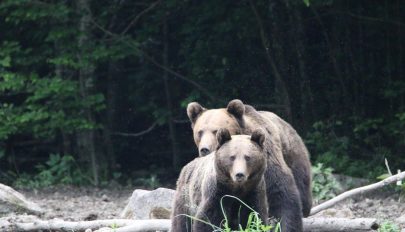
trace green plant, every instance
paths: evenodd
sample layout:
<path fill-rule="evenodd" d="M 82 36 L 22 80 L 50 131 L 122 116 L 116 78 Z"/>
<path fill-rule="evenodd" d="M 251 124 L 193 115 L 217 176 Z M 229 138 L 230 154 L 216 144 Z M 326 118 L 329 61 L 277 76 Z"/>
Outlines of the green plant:
<path fill-rule="evenodd" d="M 319 163 L 312 167 L 313 178 L 312 183 L 312 189 L 313 197 L 316 202 L 333 198 L 338 192 L 341 188 L 340 184 L 337 181 L 332 174 L 333 170 L 333 169 L 329 167 L 325 167 L 322 163 Z"/>
<path fill-rule="evenodd" d="M 221 225 L 214 225 L 208 222 L 192 216 L 188 215 L 181 215 L 186 216 L 192 219 L 192 220 L 196 220 L 204 223 L 211 226 L 213 228 L 213 232 L 281 232 L 280 222 L 277 222 L 276 225 L 266 225 L 260 218 L 258 212 L 257 212 L 237 197 L 229 195 L 225 195 L 220 199 L 220 204 L 222 212 L 224 219 Z M 243 225 L 239 225 L 239 230 L 231 230 L 228 220 L 227 216 L 223 207 L 223 198 L 232 198 L 240 202 L 243 206 L 248 208 L 251 212 L 248 217 L 247 223 L 244 229 Z"/>
<path fill-rule="evenodd" d="M 91 183 L 91 179 L 86 175 L 82 173 L 80 169 L 77 165 L 73 157 L 69 155 L 60 156 L 59 154 L 51 154 L 48 161 L 44 164 L 40 164 L 36 166 L 37 174 L 33 176 L 24 173 L 18 176 L 14 182 L 13 185 L 17 187 L 25 187 L 32 188 L 45 187 L 53 185 L 62 184 L 73 184 L 78 185 L 87 184 Z"/>
<path fill-rule="evenodd" d="M 392 189 L 396 192 L 399 193 L 399 197 L 402 199 L 404 199 L 405 197 L 405 184 L 402 180 L 395 182 L 395 185 L 389 185 L 385 187 Z M 381 175 L 376 178 L 376 179 L 380 181 L 385 179 L 391 176 L 396 173 L 391 173 L 390 169 L 388 174 L 388 172 Z M 387 163 L 387 168 L 389 168 Z M 400 172 L 400 170 L 397 171 Z"/>
<path fill-rule="evenodd" d="M 399 226 L 389 221 L 383 221 L 385 222 L 381 223 L 380 228 L 379 226 L 378 232 L 400 232 Z"/>

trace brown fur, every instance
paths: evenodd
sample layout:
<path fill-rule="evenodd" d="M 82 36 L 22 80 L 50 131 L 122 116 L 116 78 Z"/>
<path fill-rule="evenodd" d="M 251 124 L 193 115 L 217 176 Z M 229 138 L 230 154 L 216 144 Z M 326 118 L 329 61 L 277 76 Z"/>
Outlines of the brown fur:
<path fill-rule="evenodd" d="M 221 126 L 230 130 L 231 134 L 250 134 L 258 128 L 264 130 L 266 134 L 265 150 L 267 154 L 268 167 L 265 174 L 265 179 L 267 187 L 267 195 L 270 215 L 282 219 L 282 223 L 283 231 L 302 231 L 302 216 L 308 216 L 312 205 L 311 184 L 311 167 L 309 159 L 309 154 L 302 140 L 295 130 L 286 122 L 273 113 L 264 111 L 257 111 L 252 107 L 248 105 L 244 105 L 240 100 L 234 100 L 228 103 L 227 108 L 208 110 L 202 107 L 197 103 L 190 103 L 187 112 L 200 108 L 204 109 L 193 115 L 188 114 L 194 131 L 194 136 L 199 136 L 200 140 L 195 140 L 196 144 L 201 152 L 199 141 L 203 140 L 206 134 L 214 133 L 215 131 L 211 125 L 217 125 L 224 121 L 229 122 Z M 207 147 L 216 147 L 215 141 L 211 140 L 212 144 L 204 145 Z M 201 130 L 200 128 L 204 128 L 203 133 L 195 133 Z M 212 112 L 217 112 L 213 118 Z"/>
<path fill-rule="evenodd" d="M 213 231 L 212 227 L 198 221 L 193 221 L 192 225 L 190 221 L 184 214 L 198 218 L 219 226 L 224 218 L 221 210 L 220 203 L 221 198 L 225 195 L 232 195 L 237 197 L 249 205 L 259 213 L 262 220 L 268 219 L 267 204 L 264 174 L 266 167 L 266 158 L 263 150 L 264 138 L 264 132 L 260 131 L 255 131 L 251 136 L 241 135 L 231 136 L 228 130 L 224 129 L 220 129 L 215 137 L 219 145 L 216 151 L 206 156 L 197 158 L 184 167 L 177 182 L 177 186 L 172 215 L 172 232 L 184 232 L 188 231 L 201 232 Z M 250 212 L 245 207 L 241 207 L 240 216 L 241 221 L 238 221 L 239 216 L 238 214 L 240 205 L 236 200 L 224 197 L 223 204 L 227 216 L 233 229 L 237 229 L 238 224 L 245 226 L 247 217 Z"/>

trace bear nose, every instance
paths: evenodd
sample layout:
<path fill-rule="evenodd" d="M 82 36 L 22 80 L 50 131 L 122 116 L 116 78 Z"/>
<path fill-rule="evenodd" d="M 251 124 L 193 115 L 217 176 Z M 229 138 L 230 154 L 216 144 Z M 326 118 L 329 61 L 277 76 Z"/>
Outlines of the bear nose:
<path fill-rule="evenodd" d="M 242 179 L 246 176 L 242 173 L 238 173 L 235 175 L 238 180 L 241 179 Z"/>
<path fill-rule="evenodd" d="M 210 151 L 209 149 L 204 147 L 205 148 L 201 148 L 200 150 L 200 154 L 203 156 L 208 155 Z"/>

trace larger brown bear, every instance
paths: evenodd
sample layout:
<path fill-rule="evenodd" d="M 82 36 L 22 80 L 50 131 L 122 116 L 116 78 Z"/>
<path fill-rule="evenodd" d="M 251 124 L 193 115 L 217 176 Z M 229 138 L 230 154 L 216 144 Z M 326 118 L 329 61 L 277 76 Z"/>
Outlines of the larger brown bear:
<path fill-rule="evenodd" d="M 309 154 L 302 140 L 295 130 L 286 122 L 273 113 L 264 111 L 258 111 L 251 106 L 245 105 L 239 100 L 233 100 L 228 103 L 227 108 L 215 109 L 206 109 L 196 102 L 190 103 L 187 108 L 187 114 L 192 124 L 194 139 L 199 151 L 200 157 L 209 154 L 217 145 L 215 138 L 215 134 L 219 128 L 227 128 L 232 135 L 237 134 L 250 134 L 255 130 L 259 128 L 265 131 L 267 138 L 264 147 L 267 154 L 268 166 L 265 175 L 268 202 L 269 206 L 269 214 L 274 217 L 281 218 L 282 222 L 283 231 L 301 231 L 302 223 L 302 216 L 308 216 L 312 206 L 311 181 L 311 165 L 309 159 Z"/>
<path fill-rule="evenodd" d="M 227 129 L 220 129 L 215 137 L 218 145 L 214 152 L 206 156 L 197 158 L 192 161 L 183 168 L 177 182 L 177 187 L 173 207 L 171 232 L 211 232 L 214 230 L 211 225 L 198 221 L 203 220 L 215 226 L 219 227 L 224 220 L 223 209 L 229 222 L 229 226 L 234 230 L 239 229 L 238 225 L 246 226 L 248 216 L 251 211 L 247 208 L 241 205 L 239 201 L 231 198 L 223 198 L 226 195 L 236 196 L 259 213 L 260 219 L 264 221 L 268 218 L 266 191 L 264 177 L 264 173 L 266 169 L 266 155 L 263 147 L 265 139 L 264 132 L 260 130 L 254 131 L 251 136 L 245 135 L 237 135 L 231 136 Z M 199 220 L 193 220 L 192 225 L 190 219 L 186 215 L 198 218 Z M 221 208 L 221 197 L 223 200 Z"/>

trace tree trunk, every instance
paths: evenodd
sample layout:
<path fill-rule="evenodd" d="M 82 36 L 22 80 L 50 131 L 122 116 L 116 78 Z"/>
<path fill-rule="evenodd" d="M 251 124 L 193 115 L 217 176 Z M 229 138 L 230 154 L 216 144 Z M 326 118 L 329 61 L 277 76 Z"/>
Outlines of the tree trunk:
<path fill-rule="evenodd" d="M 170 90 L 170 87 L 168 81 L 168 72 L 165 70 L 163 70 L 163 78 L 166 98 L 166 102 L 168 113 L 168 120 L 169 132 L 172 150 L 172 165 L 175 170 L 178 170 L 180 167 L 180 159 L 177 147 L 177 143 L 175 127 L 173 117 L 173 108 Z M 168 43 L 168 29 L 167 20 L 168 19 L 164 18 L 163 27 L 164 40 L 163 57 L 163 66 L 168 67 L 168 48 L 169 50 Z"/>
<path fill-rule="evenodd" d="M 304 27 L 302 17 L 300 12 L 296 7 L 292 7 L 287 3 L 286 3 L 291 13 L 290 18 L 291 24 L 294 23 L 296 30 L 293 31 L 292 36 L 294 40 L 295 45 L 295 49 L 297 57 L 298 67 L 300 77 L 300 90 L 302 122 L 301 124 L 304 131 L 308 130 L 308 125 L 315 116 L 314 99 L 313 94 L 311 89 L 310 80 L 307 73 L 307 66 L 306 62 L 307 58 L 304 42 L 305 44 L 305 40 Z"/>
<path fill-rule="evenodd" d="M 343 99 L 343 103 L 341 103 L 337 102 L 333 104 L 336 106 L 332 108 L 335 109 L 334 115 L 340 116 L 346 112 L 341 109 L 344 109 L 347 104 L 345 104 L 347 97 L 347 89 L 344 80 L 343 74 L 337 59 L 336 53 L 337 49 L 334 45 L 336 45 L 336 39 L 335 41 L 331 41 L 331 39 L 322 20 L 322 19 L 314 7 L 311 6 L 312 12 L 314 13 L 315 17 L 318 21 L 319 25 L 321 26 L 322 34 L 324 37 L 328 50 L 328 55 L 330 60 L 332 64 L 333 69 L 340 87 L 341 94 L 333 97 L 333 99 Z M 335 26 L 331 23 L 330 23 L 333 30 Z M 338 104 L 342 107 L 336 107 Z M 337 33 L 332 34 L 333 35 Z"/>
<path fill-rule="evenodd" d="M 112 138 L 112 134 L 115 128 L 115 112 L 117 108 L 116 106 L 118 87 L 118 82 L 116 77 L 120 76 L 117 71 L 117 62 L 113 60 L 110 60 L 108 66 L 108 72 L 106 82 L 107 82 L 106 89 L 106 117 L 104 121 L 103 134 L 103 138 L 105 149 L 105 161 L 107 162 L 106 171 L 106 177 L 112 177 L 111 173 L 117 168 L 115 156 L 115 151 Z M 116 26 L 117 18 L 117 14 L 114 14 L 111 18 L 111 20 L 108 26 L 108 31 L 113 31 Z M 114 7 L 119 7 L 124 1 L 117 1 L 117 5 Z M 104 38 L 106 38 L 108 34 L 104 34 Z"/>
<path fill-rule="evenodd" d="M 399 80 L 404 80 L 404 75 L 403 68 L 404 70 L 403 59 L 403 41 L 404 41 L 400 23 L 397 26 L 397 30 L 398 36 L 397 34 L 398 48 L 398 74 Z M 397 0 L 397 4 L 396 9 L 397 7 L 397 12 L 398 22 L 402 22 L 404 20 L 400 17 L 403 15 L 401 9 L 400 0 Z M 400 110 L 404 110 L 405 106 L 405 94 L 402 94 L 401 98 L 400 99 Z"/>
<path fill-rule="evenodd" d="M 275 78 L 275 90 L 276 98 L 280 104 L 284 106 L 285 112 L 285 119 L 291 123 L 292 119 L 291 106 L 290 98 L 287 87 L 286 83 L 281 74 L 273 56 L 274 52 L 270 50 L 270 43 L 261 18 L 253 0 L 249 0 L 250 5 L 255 17 L 259 31 L 260 37 L 262 44 L 263 48 L 265 52 L 266 59 L 270 66 L 272 71 Z"/>
<path fill-rule="evenodd" d="M 94 67 L 90 60 L 86 59 L 84 55 L 87 50 L 87 47 L 90 41 L 90 22 L 91 24 L 90 5 L 89 0 L 77 0 L 77 11 L 80 16 L 79 23 L 79 30 L 80 34 L 78 38 L 78 46 L 79 52 L 78 56 L 79 61 L 82 66 L 79 71 L 79 84 L 80 98 L 85 99 L 92 93 L 94 86 L 93 73 L 94 75 Z M 85 157 L 89 159 L 93 178 L 93 184 L 98 185 L 99 183 L 99 173 L 98 164 L 96 160 L 95 135 L 95 131 L 91 129 L 87 130 L 79 131 L 77 138 L 79 157 Z M 90 108 L 83 109 L 85 117 L 88 122 L 94 122 L 94 116 Z"/>
<path fill-rule="evenodd" d="M 106 97 L 106 118 L 105 123 L 103 129 L 103 137 L 104 143 L 106 150 L 105 149 L 106 154 L 107 168 L 108 171 L 113 171 L 116 167 L 115 152 L 112 139 L 112 132 L 115 128 L 114 124 L 115 120 L 116 100 L 116 94 L 118 90 L 117 87 L 117 80 L 114 78 L 119 75 L 117 75 L 117 68 L 115 64 L 110 61 L 108 69 Z M 107 175 L 110 177 L 112 176 Z"/>
<path fill-rule="evenodd" d="M 390 46 L 391 48 L 390 37 L 391 32 L 392 31 L 387 28 L 385 28 L 385 48 L 384 50 L 386 63 L 384 72 L 386 75 L 385 77 L 387 81 L 385 83 L 386 85 L 390 85 L 393 81 L 392 68 L 393 68 L 391 58 Z M 390 15 L 389 9 L 389 5 L 387 1 L 387 0 L 384 1 L 384 5 L 385 17 L 384 15 L 385 20 L 389 20 L 389 13 Z M 394 107 L 394 98 L 389 98 L 389 106 L 390 114 L 395 114 L 396 109 Z"/>

